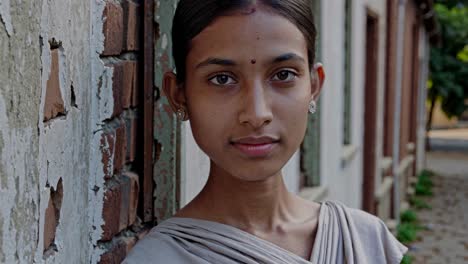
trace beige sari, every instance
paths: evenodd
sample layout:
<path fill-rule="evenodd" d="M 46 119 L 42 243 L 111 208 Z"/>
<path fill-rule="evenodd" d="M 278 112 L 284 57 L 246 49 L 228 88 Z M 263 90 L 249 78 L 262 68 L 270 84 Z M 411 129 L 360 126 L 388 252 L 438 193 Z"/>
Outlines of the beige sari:
<path fill-rule="evenodd" d="M 308 263 L 323 264 L 379 264 L 383 263 L 394 264 L 399 264 L 407 248 L 397 241 L 382 221 L 374 216 L 359 210 L 349 208 L 337 202 L 323 202 L 321 206 L 317 234 L 310 260 L 304 259 L 274 244 L 231 226 L 213 222 L 188 218 L 170 218 L 151 230 L 149 234 L 135 246 L 123 263 L 160 263 L 164 264 L 175 263 L 241 263 L 304 264 Z"/>

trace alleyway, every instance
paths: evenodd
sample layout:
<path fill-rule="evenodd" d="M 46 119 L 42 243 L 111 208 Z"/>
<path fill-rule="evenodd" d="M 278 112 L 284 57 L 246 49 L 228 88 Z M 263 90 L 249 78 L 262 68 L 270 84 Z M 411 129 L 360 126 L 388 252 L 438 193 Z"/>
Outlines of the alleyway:
<path fill-rule="evenodd" d="M 427 229 L 419 232 L 418 241 L 412 244 L 410 256 L 413 256 L 413 264 L 464 264 L 468 263 L 468 147 L 468 130 L 466 130 L 467 134 L 457 132 L 461 131 L 450 131 L 434 133 L 431 134 L 431 144 L 434 151 L 427 153 L 427 158 L 426 165 L 428 169 L 434 171 L 437 175 L 433 177 L 434 187 L 434 196 L 430 198 L 426 198 L 426 202 L 433 208 L 431 210 L 425 209 L 417 212 L 422 225 Z"/>

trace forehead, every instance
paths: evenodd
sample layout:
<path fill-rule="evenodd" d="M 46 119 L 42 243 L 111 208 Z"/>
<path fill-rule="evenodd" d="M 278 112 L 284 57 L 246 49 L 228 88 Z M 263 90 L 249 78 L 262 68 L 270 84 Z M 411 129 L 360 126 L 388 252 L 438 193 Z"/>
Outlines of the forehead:
<path fill-rule="evenodd" d="M 270 57 L 289 52 L 298 54 L 307 58 L 307 44 L 304 36 L 297 26 L 284 17 L 273 12 L 257 8 L 254 12 L 247 14 L 244 12 L 235 12 L 228 15 L 218 17 L 191 41 L 191 48 L 187 58 L 187 64 L 195 63 L 208 57 L 227 57 L 239 60 L 250 60 L 254 58 L 260 60 L 264 57 Z"/>

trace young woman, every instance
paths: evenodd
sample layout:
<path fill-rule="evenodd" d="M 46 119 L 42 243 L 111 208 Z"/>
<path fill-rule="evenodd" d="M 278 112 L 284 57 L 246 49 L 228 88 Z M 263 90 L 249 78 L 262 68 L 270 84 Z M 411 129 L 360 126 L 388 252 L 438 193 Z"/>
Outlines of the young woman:
<path fill-rule="evenodd" d="M 323 66 L 314 63 L 316 32 L 308 0 L 232 0 L 181 0 L 178 5 L 173 24 L 173 52 L 177 73 L 167 73 L 164 78 L 164 91 L 179 119 L 189 120 L 196 142 L 211 160 L 210 172 L 207 184 L 196 198 L 174 216 L 155 227 L 130 253 L 124 263 L 320 263 L 399 264 L 406 248 L 397 241 L 379 219 L 362 211 L 348 208 L 337 202 L 316 203 L 304 200 L 287 191 L 280 171 L 299 147 L 305 134 L 308 114 L 312 114 L 325 77 Z"/>

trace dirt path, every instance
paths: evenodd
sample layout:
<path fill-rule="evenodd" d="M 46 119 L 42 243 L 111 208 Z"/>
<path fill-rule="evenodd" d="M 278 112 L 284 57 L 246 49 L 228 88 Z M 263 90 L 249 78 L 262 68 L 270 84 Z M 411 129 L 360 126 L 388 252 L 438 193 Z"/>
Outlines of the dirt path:
<path fill-rule="evenodd" d="M 421 231 L 418 236 L 418 241 L 412 244 L 410 248 L 410 255 L 413 256 L 413 264 L 468 264 L 468 153 L 444 152 L 439 151 L 427 153 L 427 168 L 437 173 L 433 178 L 434 184 L 434 197 L 425 198 L 425 201 L 432 206 L 431 210 L 425 209 L 417 212 L 422 223 L 428 230 Z"/>

